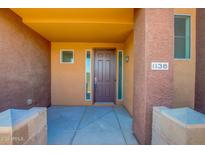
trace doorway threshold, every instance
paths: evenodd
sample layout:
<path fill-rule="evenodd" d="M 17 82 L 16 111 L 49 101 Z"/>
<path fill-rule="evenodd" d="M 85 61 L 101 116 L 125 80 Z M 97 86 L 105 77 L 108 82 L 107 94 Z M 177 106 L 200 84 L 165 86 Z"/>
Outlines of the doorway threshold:
<path fill-rule="evenodd" d="M 116 104 L 113 102 L 95 102 L 94 105 L 99 106 L 114 106 Z"/>

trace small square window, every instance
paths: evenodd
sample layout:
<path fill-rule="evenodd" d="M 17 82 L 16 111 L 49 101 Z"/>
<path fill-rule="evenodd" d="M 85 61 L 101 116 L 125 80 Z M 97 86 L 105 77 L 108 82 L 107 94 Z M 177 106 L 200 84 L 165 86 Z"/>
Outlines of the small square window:
<path fill-rule="evenodd" d="M 74 63 L 74 51 L 72 50 L 61 50 L 61 57 L 60 55 L 61 59 L 61 63 Z"/>

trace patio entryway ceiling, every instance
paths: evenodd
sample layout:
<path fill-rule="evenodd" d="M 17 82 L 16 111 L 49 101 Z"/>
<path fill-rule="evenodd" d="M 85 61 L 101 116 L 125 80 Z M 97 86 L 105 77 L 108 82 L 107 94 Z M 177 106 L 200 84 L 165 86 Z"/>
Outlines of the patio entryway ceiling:
<path fill-rule="evenodd" d="M 117 43 L 124 42 L 133 28 L 133 23 L 134 9 L 11 9 L 21 17 L 24 23 L 50 41 L 57 42 L 101 42 L 115 42 Z"/>

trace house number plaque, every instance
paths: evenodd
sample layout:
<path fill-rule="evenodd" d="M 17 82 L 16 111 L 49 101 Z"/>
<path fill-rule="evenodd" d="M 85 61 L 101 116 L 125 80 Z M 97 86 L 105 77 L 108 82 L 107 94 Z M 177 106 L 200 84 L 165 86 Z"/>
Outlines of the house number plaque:
<path fill-rule="evenodd" d="M 152 62 L 151 65 L 151 70 L 160 70 L 164 71 L 169 70 L 169 63 L 167 62 Z"/>

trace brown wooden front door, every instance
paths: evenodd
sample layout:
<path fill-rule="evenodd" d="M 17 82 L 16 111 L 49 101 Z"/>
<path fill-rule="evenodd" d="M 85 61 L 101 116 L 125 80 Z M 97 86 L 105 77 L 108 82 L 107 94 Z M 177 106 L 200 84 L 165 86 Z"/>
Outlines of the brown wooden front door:
<path fill-rule="evenodd" d="M 116 65 L 116 61 L 115 50 L 113 49 L 96 49 L 95 52 L 94 72 L 94 101 L 97 102 L 115 102 L 115 89 L 116 75 L 116 71 L 115 67 Z"/>

